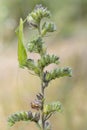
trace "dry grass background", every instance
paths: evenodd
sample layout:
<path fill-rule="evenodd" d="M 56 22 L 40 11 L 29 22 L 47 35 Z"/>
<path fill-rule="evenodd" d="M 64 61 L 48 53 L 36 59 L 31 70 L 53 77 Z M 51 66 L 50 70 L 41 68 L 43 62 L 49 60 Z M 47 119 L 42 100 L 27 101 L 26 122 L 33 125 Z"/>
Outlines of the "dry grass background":
<path fill-rule="evenodd" d="M 65 39 L 57 41 L 49 40 L 47 45 L 48 47 L 48 51 L 49 53 L 53 53 L 59 56 L 61 61 L 60 65 L 63 66 L 71 66 L 73 70 L 73 77 L 71 78 L 56 79 L 56 80 L 51 82 L 49 86 L 46 90 L 47 99 L 46 102 L 50 102 L 56 100 L 60 100 L 62 103 L 64 107 L 64 112 L 61 114 L 57 114 L 53 117 L 51 119 L 53 130 L 87 130 L 87 78 L 87 39 L 86 35 L 87 33 L 81 32 L 81 34 L 79 33 L 68 39 Z M 11 128 L 8 127 L 7 122 L 7 117 L 12 113 L 18 111 L 27 110 L 31 109 L 29 105 L 31 101 L 35 98 L 35 93 L 39 92 L 40 86 L 40 82 L 39 78 L 29 74 L 26 69 L 21 69 L 18 67 L 17 54 L 17 45 L 13 44 L 8 47 L 3 47 L 2 51 L 0 53 L 0 130 L 24 130 L 26 129 L 37 130 L 37 129 L 34 124 L 22 123 L 18 123 L 14 126 Z"/>

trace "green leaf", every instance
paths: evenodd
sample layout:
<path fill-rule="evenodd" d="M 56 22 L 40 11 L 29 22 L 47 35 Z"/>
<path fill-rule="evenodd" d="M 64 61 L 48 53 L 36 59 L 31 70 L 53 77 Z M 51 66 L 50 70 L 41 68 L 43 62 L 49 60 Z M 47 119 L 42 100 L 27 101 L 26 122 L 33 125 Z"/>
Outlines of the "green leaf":
<path fill-rule="evenodd" d="M 51 113 L 58 112 L 62 112 L 63 108 L 60 102 L 56 101 L 58 102 L 49 103 L 51 104 L 46 104 L 44 107 L 44 113 L 47 115 Z"/>
<path fill-rule="evenodd" d="M 27 55 L 26 50 L 23 43 L 23 21 L 24 20 L 20 19 L 20 23 L 19 27 L 16 32 L 16 33 L 18 37 L 18 59 L 20 67 L 24 67 L 26 65 Z"/>

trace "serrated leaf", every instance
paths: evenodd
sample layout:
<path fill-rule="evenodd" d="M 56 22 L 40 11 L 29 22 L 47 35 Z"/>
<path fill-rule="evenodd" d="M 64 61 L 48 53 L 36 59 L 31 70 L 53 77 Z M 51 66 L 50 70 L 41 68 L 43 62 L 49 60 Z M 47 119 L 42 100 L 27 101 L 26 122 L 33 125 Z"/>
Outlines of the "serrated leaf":
<path fill-rule="evenodd" d="M 26 50 L 23 43 L 23 20 L 21 18 L 20 21 L 19 27 L 16 32 L 16 33 L 18 37 L 18 59 L 20 67 L 24 67 L 26 65 L 27 55 Z"/>

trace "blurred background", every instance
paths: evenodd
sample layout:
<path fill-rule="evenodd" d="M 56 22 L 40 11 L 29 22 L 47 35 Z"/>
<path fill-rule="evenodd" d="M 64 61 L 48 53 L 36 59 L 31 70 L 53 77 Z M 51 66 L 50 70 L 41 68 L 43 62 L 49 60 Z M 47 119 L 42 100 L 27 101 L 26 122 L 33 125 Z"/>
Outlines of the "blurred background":
<path fill-rule="evenodd" d="M 27 111 L 32 108 L 30 108 L 30 102 L 34 99 L 36 94 L 39 92 L 40 86 L 40 81 L 38 77 L 29 74 L 26 69 L 20 69 L 18 65 L 17 56 L 17 38 L 15 32 L 16 27 L 18 26 L 20 17 L 25 18 L 32 10 L 36 4 L 42 3 L 43 5 L 48 7 L 52 14 L 52 18 L 51 19 L 55 22 L 57 27 L 57 31 L 53 34 L 48 35 L 50 36 L 45 38 L 46 44 L 48 48 L 48 53 L 53 54 L 53 53 L 60 57 L 60 66 L 70 66 L 73 70 L 73 78 L 64 77 L 51 82 L 49 86 L 46 90 L 47 102 L 57 101 L 57 100 L 61 101 L 64 107 L 64 111 L 61 115 L 60 113 L 51 118 L 52 126 L 53 130 L 87 130 L 87 57 L 87 4 L 87 0 L 30 0 L 0 0 L 0 130 L 27 130 L 29 129 L 34 130 L 38 130 L 34 124 L 30 123 L 30 124 L 23 122 L 18 123 L 11 128 L 8 127 L 7 122 L 7 117 L 11 114 L 17 111 Z M 30 39 L 32 33 L 27 24 L 24 29 L 26 42 Z"/>

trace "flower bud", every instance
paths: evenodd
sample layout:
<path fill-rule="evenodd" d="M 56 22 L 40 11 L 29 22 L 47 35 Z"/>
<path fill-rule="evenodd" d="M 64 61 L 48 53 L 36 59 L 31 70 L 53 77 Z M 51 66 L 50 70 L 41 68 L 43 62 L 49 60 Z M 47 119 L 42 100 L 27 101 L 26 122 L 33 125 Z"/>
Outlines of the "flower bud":
<path fill-rule="evenodd" d="M 54 63 L 57 64 L 59 63 L 59 57 L 58 57 L 54 55 L 50 56 L 49 54 L 46 55 L 41 58 L 43 59 L 39 59 L 38 62 L 38 66 L 42 68 L 46 67 L 47 66 L 50 64 Z"/>
<path fill-rule="evenodd" d="M 56 31 L 56 25 L 54 23 L 50 22 L 44 22 L 44 24 L 42 26 L 42 33 L 41 31 L 42 36 L 46 35 L 47 32 L 52 32 Z"/>
<path fill-rule="evenodd" d="M 37 37 L 29 42 L 27 46 L 28 50 L 31 52 L 39 53 L 43 53 L 43 41 L 41 37 L 39 37 L 41 36 Z"/>
<path fill-rule="evenodd" d="M 62 112 L 63 109 L 61 103 L 57 101 L 57 102 L 50 103 L 45 105 L 44 108 L 44 114 L 48 115 L 49 114 L 53 112 Z"/>
<path fill-rule="evenodd" d="M 41 19 L 45 17 L 48 17 L 49 19 L 50 15 L 51 15 L 49 10 L 46 9 L 48 8 L 43 7 L 40 3 L 38 6 L 37 4 L 34 10 L 36 13 L 39 19 Z"/>
<path fill-rule="evenodd" d="M 37 28 L 38 26 L 36 22 L 30 14 L 28 17 L 27 15 L 27 22 L 28 22 L 30 27 L 32 27 Z"/>
<path fill-rule="evenodd" d="M 47 17 L 49 18 L 50 16 L 50 11 L 46 10 L 48 9 L 44 7 L 40 4 L 41 5 L 36 5 L 35 9 L 27 16 L 27 20 L 30 25 L 34 27 L 38 27 L 38 25 L 40 22 L 42 18 Z"/>

